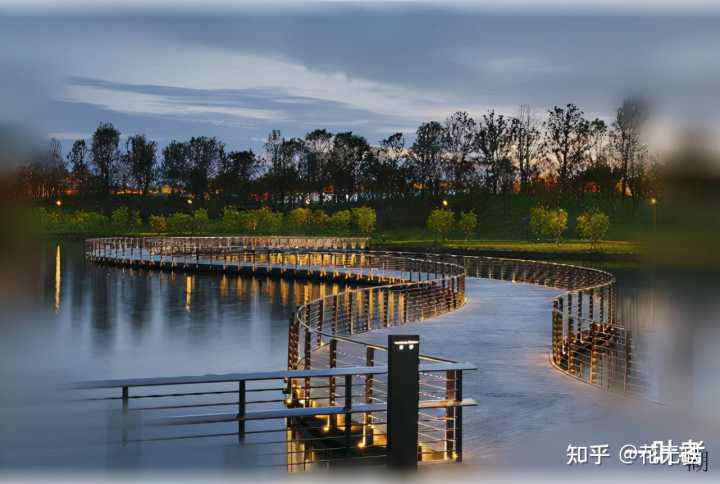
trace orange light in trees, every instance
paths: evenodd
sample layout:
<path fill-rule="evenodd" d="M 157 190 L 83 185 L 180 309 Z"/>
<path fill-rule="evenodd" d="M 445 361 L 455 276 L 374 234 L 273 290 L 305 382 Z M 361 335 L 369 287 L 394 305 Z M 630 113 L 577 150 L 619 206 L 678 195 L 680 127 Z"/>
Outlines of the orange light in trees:
<path fill-rule="evenodd" d="M 62 205 L 62 201 L 60 200 L 56 200 L 55 205 L 56 203 L 56 206 L 60 207 Z"/>
<path fill-rule="evenodd" d="M 448 207 L 449 204 L 447 200 L 442 200 L 442 203 L 443 207 Z"/>

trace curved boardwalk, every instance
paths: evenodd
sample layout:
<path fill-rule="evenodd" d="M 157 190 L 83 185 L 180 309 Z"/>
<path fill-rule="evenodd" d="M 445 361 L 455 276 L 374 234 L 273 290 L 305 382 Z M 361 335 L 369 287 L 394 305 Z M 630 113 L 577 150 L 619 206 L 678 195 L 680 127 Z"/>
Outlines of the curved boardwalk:
<path fill-rule="evenodd" d="M 604 393 L 555 371 L 550 364 L 550 308 L 548 301 L 563 291 L 538 286 L 468 277 L 466 281 L 466 305 L 458 310 L 421 323 L 386 329 L 380 329 L 358 336 L 363 341 L 379 344 L 386 343 L 387 334 L 408 333 L 421 335 L 421 351 L 440 357 L 452 358 L 477 364 L 479 370 L 465 374 L 464 393 L 473 397 L 479 406 L 465 409 L 465 461 L 471 463 L 490 463 L 509 458 L 524 448 L 529 440 L 568 424 L 576 424 L 601 417 L 602 400 L 607 397 Z"/>

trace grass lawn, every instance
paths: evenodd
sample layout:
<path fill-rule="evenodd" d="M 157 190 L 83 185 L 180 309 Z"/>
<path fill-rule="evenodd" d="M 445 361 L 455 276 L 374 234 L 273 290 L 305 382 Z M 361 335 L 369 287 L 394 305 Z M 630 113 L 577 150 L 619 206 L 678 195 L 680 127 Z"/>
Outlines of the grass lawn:
<path fill-rule="evenodd" d="M 582 257 L 591 256 L 599 256 L 605 258 L 622 258 L 635 257 L 642 254 L 642 244 L 638 242 L 613 240 L 601 242 L 596 248 L 591 248 L 590 243 L 584 240 L 564 240 L 558 245 L 551 241 L 544 241 L 538 242 L 525 240 L 494 238 L 473 238 L 466 240 L 455 235 L 444 241 L 436 242 L 432 234 L 425 229 L 418 227 L 379 231 L 372 238 L 372 245 L 378 247 L 415 250 L 424 249 L 430 250 L 435 249 L 490 253 L 496 253 L 510 256 L 539 255 L 565 258 L 573 256 Z"/>

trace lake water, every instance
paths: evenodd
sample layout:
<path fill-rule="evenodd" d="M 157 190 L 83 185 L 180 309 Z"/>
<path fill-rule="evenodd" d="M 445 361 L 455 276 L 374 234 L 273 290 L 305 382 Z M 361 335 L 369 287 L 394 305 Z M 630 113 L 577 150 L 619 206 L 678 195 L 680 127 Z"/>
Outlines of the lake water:
<path fill-rule="evenodd" d="M 37 438 L 36 430 L 17 424 L 17 434 L 10 430 L 9 422 L 18 423 L 17 412 L 39 387 L 90 379 L 162 376 L 286 369 L 288 318 L 304 299 L 343 289 L 340 285 L 255 277 L 212 274 L 191 275 L 100 266 L 84 261 L 81 242 L 44 243 L 39 257 L 27 269 L 27 278 L 35 282 L 27 304 L 3 318 L 0 342 L 0 378 L 6 391 L 0 392 L 0 421 L 3 406 L 11 409 L 0 437 L 0 447 L 17 443 L 21 430 L 28 443 Z M 650 270 L 644 267 L 609 267 L 618 278 L 618 319 L 648 336 L 643 339 L 645 354 L 637 361 L 652 378 L 650 389 L 658 400 L 680 399 L 697 407 L 720 402 L 715 376 L 720 369 L 720 359 L 717 352 L 719 303 L 715 295 L 712 277 L 695 272 Z M 0 449 L 0 467 L 20 468 L 37 465 L 35 452 L 16 455 L 4 462 Z M 158 463 L 165 459 L 172 466 L 174 449 L 153 457 Z M 86 464 L 87 458 L 74 461 L 63 454 L 62 462 L 69 466 Z M 215 465 L 216 451 L 208 450 L 207 466 Z"/>

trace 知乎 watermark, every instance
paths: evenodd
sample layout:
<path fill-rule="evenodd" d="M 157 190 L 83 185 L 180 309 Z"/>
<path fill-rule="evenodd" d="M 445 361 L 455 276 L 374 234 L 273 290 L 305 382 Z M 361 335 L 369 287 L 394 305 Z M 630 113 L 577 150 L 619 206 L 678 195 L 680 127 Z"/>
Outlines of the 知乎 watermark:
<path fill-rule="evenodd" d="M 637 464 L 644 465 L 687 466 L 689 471 L 701 471 L 708 472 L 709 461 L 708 454 L 703 441 L 696 441 L 690 439 L 676 444 L 671 440 L 664 441 L 658 440 L 639 445 L 629 444 L 622 445 L 617 452 L 617 457 L 620 463 L 627 465 Z M 588 464 L 601 465 L 605 459 L 611 458 L 611 449 L 609 444 L 575 445 L 571 443 L 566 449 L 567 465 L 579 465 Z"/>

